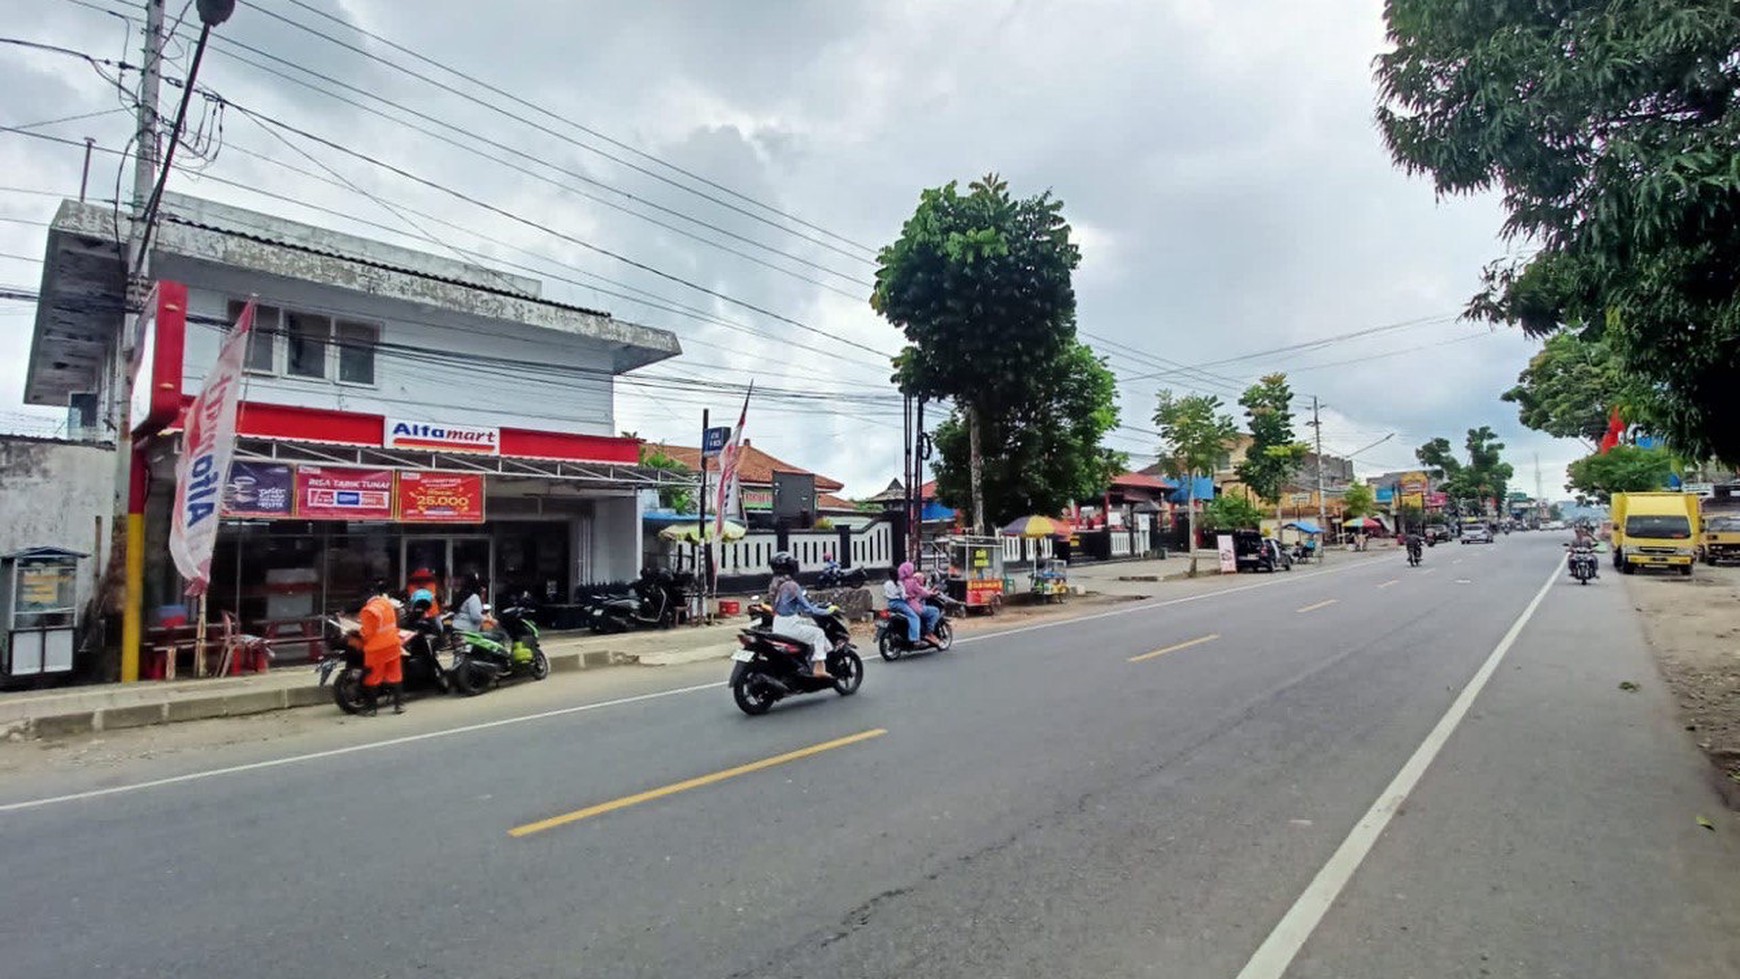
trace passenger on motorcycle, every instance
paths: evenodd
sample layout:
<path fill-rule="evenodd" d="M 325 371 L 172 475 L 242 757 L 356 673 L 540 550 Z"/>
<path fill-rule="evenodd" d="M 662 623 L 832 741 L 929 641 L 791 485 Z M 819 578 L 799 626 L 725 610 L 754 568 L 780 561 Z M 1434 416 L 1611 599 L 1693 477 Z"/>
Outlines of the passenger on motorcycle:
<path fill-rule="evenodd" d="M 908 642 L 915 646 L 920 642 L 921 628 L 921 617 L 919 612 L 906 600 L 904 588 L 900 578 L 898 569 L 891 567 L 888 572 L 888 577 L 883 587 L 884 595 L 890 613 L 904 616 L 908 624 Z"/>
<path fill-rule="evenodd" d="M 936 625 L 940 618 L 940 610 L 925 600 L 935 594 L 924 582 L 911 562 L 903 562 L 898 569 L 907 604 L 920 613 L 923 619 L 923 641 L 933 646 L 940 646 L 940 641 L 935 634 Z M 918 637 L 912 637 L 915 642 Z"/>
<path fill-rule="evenodd" d="M 797 560 L 788 552 L 778 552 L 770 559 L 770 569 L 774 576 L 770 586 L 770 600 L 774 613 L 772 627 L 776 634 L 811 646 L 811 673 L 818 679 L 832 679 L 824 664 L 831 645 L 825 632 L 814 622 L 813 615 L 828 614 L 828 610 L 812 603 L 795 577 L 799 570 Z"/>

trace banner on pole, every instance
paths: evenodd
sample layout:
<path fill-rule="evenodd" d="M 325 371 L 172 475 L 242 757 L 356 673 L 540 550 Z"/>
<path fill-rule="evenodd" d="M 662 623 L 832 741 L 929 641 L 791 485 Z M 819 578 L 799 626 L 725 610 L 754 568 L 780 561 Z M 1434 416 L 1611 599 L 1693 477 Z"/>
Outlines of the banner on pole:
<path fill-rule="evenodd" d="M 753 392 L 753 381 L 750 382 L 738 420 L 720 454 L 720 476 L 716 501 L 715 534 L 723 540 L 724 524 L 728 514 L 741 517 L 739 474 L 742 441 L 749 399 Z"/>
<path fill-rule="evenodd" d="M 255 313 L 255 302 L 250 298 L 220 348 L 216 364 L 187 413 L 182 451 L 176 464 L 176 486 L 168 548 L 178 572 L 188 581 L 188 595 L 203 595 L 210 581 L 210 566 L 220 520 L 219 516 L 235 442 L 236 415 L 242 381 L 243 363 Z"/>

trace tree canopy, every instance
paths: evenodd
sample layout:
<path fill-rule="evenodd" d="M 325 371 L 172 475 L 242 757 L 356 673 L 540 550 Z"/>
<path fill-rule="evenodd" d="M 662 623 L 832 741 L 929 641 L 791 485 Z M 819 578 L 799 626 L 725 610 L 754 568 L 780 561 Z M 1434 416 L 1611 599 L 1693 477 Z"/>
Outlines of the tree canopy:
<path fill-rule="evenodd" d="M 1243 496 L 1234 494 L 1225 494 L 1217 497 L 1203 508 L 1203 526 L 1210 531 L 1259 528 L 1263 514 L 1255 504 Z"/>
<path fill-rule="evenodd" d="M 1593 448 L 1606 432 L 1612 410 L 1619 407 L 1628 422 L 1641 422 L 1647 410 L 1642 404 L 1642 392 L 1628 379 L 1622 366 L 1606 342 L 1585 340 L 1574 332 L 1564 331 L 1552 334 L 1518 377 L 1518 384 L 1502 394 L 1502 400 L 1516 404 L 1522 425 L 1561 438 L 1580 438 Z"/>
<path fill-rule="evenodd" d="M 1345 517 L 1353 518 L 1367 516 L 1375 512 L 1376 507 L 1375 494 L 1371 487 L 1363 483 L 1355 483 L 1349 485 L 1342 498 L 1342 511 Z"/>
<path fill-rule="evenodd" d="M 1102 447 L 1101 438 L 1118 424 L 1114 375 L 1088 346 L 1075 342 L 1064 357 L 1041 374 L 1041 392 L 1033 400 L 1006 408 L 1002 414 L 986 417 L 982 433 L 984 505 L 989 521 L 999 526 L 1026 514 L 1052 515 L 1060 512 L 1073 500 L 1093 499 L 1105 490 L 1111 479 L 1127 466 L 1127 456 Z M 964 419 L 955 411 L 939 426 L 934 435 L 938 456 L 935 467 L 939 500 L 957 506 L 970 499 L 969 436 Z"/>
<path fill-rule="evenodd" d="M 1430 174 L 1441 196 L 1499 190 L 1508 215 L 1503 232 L 1532 246 L 1528 258 L 1488 266 L 1485 290 L 1471 301 L 1468 313 L 1546 336 L 1566 327 L 1607 344 L 1624 369 L 1651 389 L 1651 426 L 1685 456 L 1740 461 L 1740 426 L 1723 423 L 1740 375 L 1740 62 L 1735 56 L 1740 14 L 1732 0 L 1558 0 L 1549 4 L 1489 0 L 1387 0 L 1389 51 L 1378 58 L 1379 123 L 1394 159 L 1409 172 Z"/>
<path fill-rule="evenodd" d="M 1484 505 L 1484 501 L 1505 499 L 1508 492 L 1508 481 L 1514 474 L 1513 466 L 1502 461 L 1502 451 L 1505 447 L 1488 425 L 1467 430 L 1464 446 L 1468 456 L 1466 464 L 1457 458 L 1448 439 L 1440 437 L 1423 444 L 1415 452 L 1416 458 L 1429 469 L 1432 476 L 1440 481 L 1441 489 L 1461 508 L 1478 508 Z"/>
<path fill-rule="evenodd" d="M 1644 448 L 1622 443 L 1605 453 L 1593 454 L 1572 463 L 1568 468 L 1568 489 L 1606 504 L 1614 493 L 1652 491 L 1664 488 L 1674 471 L 1674 460 L 1667 450 L 1657 447 Z"/>
<path fill-rule="evenodd" d="M 914 214 L 904 223 L 900 237 L 880 251 L 871 306 L 905 334 L 907 345 L 894 360 L 895 378 L 904 392 L 920 398 L 951 401 L 967 431 L 969 444 L 976 435 L 988 466 L 1009 468 L 1010 458 L 991 456 L 986 447 L 1000 443 L 986 429 L 1003 419 L 1025 415 L 1048 416 L 1056 397 L 1048 389 L 1067 367 L 1085 363 L 1076 348 L 1075 299 L 1070 276 L 1081 260 L 1059 202 L 1047 192 L 1024 199 L 1013 198 L 1005 181 L 993 173 L 971 183 L 963 196 L 954 182 L 923 191 Z M 1081 429 L 1063 425 L 1046 433 L 1054 449 Z M 1071 446 L 1066 455 L 1078 460 L 1099 451 L 1096 436 L 1092 446 Z M 1109 394 L 1091 412 L 1101 419 L 1113 403 Z M 999 441 L 1006 446 L 1015 436 L 1011 433 Z M 974 481 L 969 459 L 968 489 Z"/>
<path fill-rule="evenodd" d="M 1188 515 L 1192 548 L 1196 545 L 1195 477 L 1209 475 L 1238 435 L 1237 427 L 1230 415 L 1223 412 L 1223 404 L 1218 397 L 1203 395 L 1176 396 L 1170 389 L 1159 392 L 1154 420 L 1162 436 L 1159 458 L 1163 470 L 1175 478 L 1184 479 L 1192 497 L 1192 505 Z"/>
<path fill-rule="evenodd" d="M 1291 406 L 1292 393 L 1285 374 L 1277 373 L 1262 377 L 1244 392 L 1238 401 L 1245 409 L 1252 442 L 1236 469 L 1240 481 L 1261 499 L 1272 504 L 1278 502 L 1284 487 L 1291 480 L 1309 448 L 1296 437 Z"/>

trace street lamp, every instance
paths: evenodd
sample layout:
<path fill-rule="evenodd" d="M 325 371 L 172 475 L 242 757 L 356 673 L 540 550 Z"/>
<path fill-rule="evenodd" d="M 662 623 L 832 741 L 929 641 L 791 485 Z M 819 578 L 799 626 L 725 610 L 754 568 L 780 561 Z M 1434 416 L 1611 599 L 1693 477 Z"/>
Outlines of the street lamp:
<path fill-rule="evenodd" d="M 1396 433 L 1391 432 L 1374 442 L 1348 455 L 1346 458 L 1351 459 L 1390 440 L 1395 437 Z"/>

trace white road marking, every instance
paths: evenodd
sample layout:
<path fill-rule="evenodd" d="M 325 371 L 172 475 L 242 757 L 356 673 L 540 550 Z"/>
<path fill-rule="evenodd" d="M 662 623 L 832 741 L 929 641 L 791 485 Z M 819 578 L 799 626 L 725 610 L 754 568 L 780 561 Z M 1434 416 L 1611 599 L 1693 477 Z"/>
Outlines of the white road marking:
<path fill-rule="evenodd" d="M 1391 579 L 1376 586 L 1380 589 L 1390 587 L 1398 583 L 1400 579 Z"/>
<path fill-rule="evenodd" d="M 1425 739 L 1237 975 L 1237 979 L 1280 979 L 1297 955 L 1464 717 L 1520 634 L 1558 580 L 1560 568 L 1557 562 L 1548 578 Z"/>
<path fill-rule="evenodd" d="M 59 803 L 87 799 L 277 767 L 485 730 L 531 721 L 567 715 L 726 686 L 724 682 L 714 682 L 535 713 L 304 754 L 63 795 L 0 805 L 0 813 L 23 810 Z"/>
<path fill-rule="evenodd" d="M 0 804 L 0 813 L 12 812 L 273 768 L 380 749 L 668 697 L 727 687 L 724 681 L 689 686 L 539 712 L 310 753 L 43 798 Z M 1365 565 L 1361 562 L 1300 574 L 1293 574 L 1254 583 L 1159 602 L 1141 601 L 1127 608 L 1039 623 L 956 640 L 958 645 L 1151 610 L 1355 569 Z"/>

